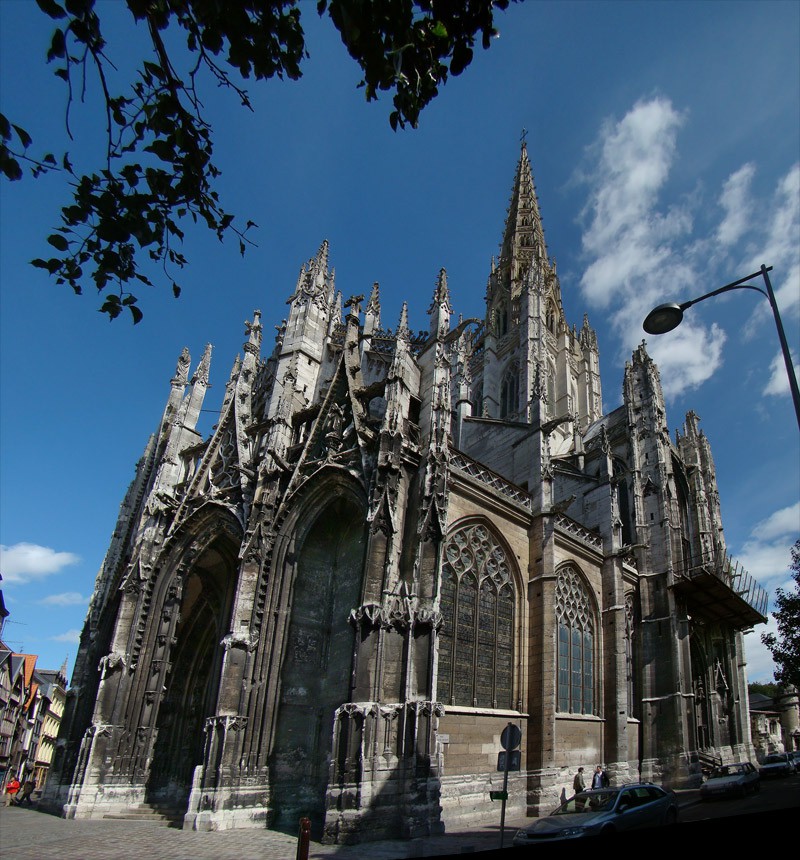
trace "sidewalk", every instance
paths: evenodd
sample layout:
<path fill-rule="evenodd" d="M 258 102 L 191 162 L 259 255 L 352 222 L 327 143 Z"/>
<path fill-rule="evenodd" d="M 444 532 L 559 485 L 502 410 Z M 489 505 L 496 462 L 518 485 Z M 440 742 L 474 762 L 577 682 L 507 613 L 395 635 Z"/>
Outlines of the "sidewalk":
<path fill-rule="evenodd" d="M 294 860 L 296 853 L 296 837 L 264 829 L 243 829 L 206 833 L 165 827 L 149 821 L 99 820 L 69 821 L 34 810 L 13 807 L 0 809 L 0 855 L 16 860 L 38 860 L 46 855 L 62 860 L 129 860 L 134 857 L 156 860 Z M 339 858 L 343 860 L 399 860 L 494 851 L 500 847 L 499 809 L 498 824 L 433 837 L 407 840 L 386 840 L 346 846 L 311 843 L 310 859 Z M 507 821 L 504 844 L 510 847 L 515 831 L 533 820 L 516 818 Z M 700 800 L 698 791 L 678 791 L 681 808 Z"/>

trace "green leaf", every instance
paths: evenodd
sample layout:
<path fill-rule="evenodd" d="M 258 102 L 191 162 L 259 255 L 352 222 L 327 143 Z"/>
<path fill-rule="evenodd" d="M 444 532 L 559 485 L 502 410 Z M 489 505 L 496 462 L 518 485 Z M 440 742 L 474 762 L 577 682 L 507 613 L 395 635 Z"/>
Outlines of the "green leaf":
<path fill-rule="evenodd" d="M 440 21 L 436 21 L 431 29 L 432 34 L 440 38 L 447 38 L 448 34 L 446 26 Z"/>
<path fill-rule="evenodd" d="M 56 233 L 51 235 L 47 239 L 48 243 L 50 244 L 58 250 L 63 252 L 67 250 L 69 246 L 68 240 L 62 235 Z"/>
<path fill-rule="evenodd" d="M 27 149 L 32 143 L 32 139 L 28 133 L 22 128 L 16 125 L 12 125 L 13 128 L 18 136 L 23 148 Z"/>
<path fill-rule="evenodd" d="M 154 76 L 160 80 L 164 80 L 164 73 L 160 65 L 158 65 L 149 61 L 144 61 L 144 67 L 150 74 Z"/>
<path fill-rule="evenodd" d="M 50 62 L 56 58 L 63 58 L 66 54 L 66 41 L 64 32 L 61 29 L 57 28 L 53 34 L 50 47 L 47 53 L 47 61 Z"/>
<path fill-rule="evenodd" d="M 23 175 L 23 172 L 18 162 L 12 157 L 4 152 L 0 157 L 0 168 L 6 177 L 11 181 L 16 181 L 21 179 Z"/>
<path fill-rule="evenodd" d="M 42 11 L 50 17 L 54 19 L 60 19 L 66 17 L 66 11 L 53 0 L 36 0 L 37 4 Z"/>

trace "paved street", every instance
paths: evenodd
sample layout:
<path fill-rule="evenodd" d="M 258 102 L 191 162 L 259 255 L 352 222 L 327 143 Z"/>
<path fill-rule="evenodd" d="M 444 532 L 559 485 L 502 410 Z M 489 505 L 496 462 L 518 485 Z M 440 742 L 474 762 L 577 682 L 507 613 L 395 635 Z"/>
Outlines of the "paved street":
<path fill-rule="evenodd" d="M 149 821 L 102 820 L 68 821 L 33 810 L 0 807 L 0 856 L 17 860 L 37 860 L 49 856 L 62 860 L 129 860 L 134 857 L 155 860 L 295 860 L 296 838 L 268 830 L 236 830 L 202 833 L 161 826 Z M 394 860 L 487 852 L 499 849 L 499 823 L 495 826 L 474 829 L 426 839 L 381 841 L 351 846 L 327 846 L 312 842 L 310 859 L 335 858 L 339 860 Z M 700 804 L 698 791 L 679 791 L 682 822 L 688 822 L 734 815 L 740 823 L 744 813 L 796 806 L 800 800 L 800 777 L 766 784 L 760 796 L 741 801 Z M 515 819 L 507 822 L 506 845 L 510 845 L 515 829 L 531 821 Z M 686 834 L 701 825 L 686 823 Z M 659 842 L 668 835 L 660 832 Z"/>
<path fill-rule="evenodd" d="M 166 827 L 147 821 L 102 820 L 68 821 L 32 810 L 13 807 L 0 810 L 0 855 L 15 860 L 39 860 L 47 855 L 62 860 L 128 860 L 132 858 L 151 858 L 161 860 L 295 860 L 297 839 L 275 831 L 248 829 L 203 833 Z M 312 842 L 310 854 L 312 860 L 335 857 L 344 860 L 398 860 L 402 858 L 429 857 L 485 851 L 499 848 L 499 823 L 498 826 L 445 835 L 429 839 L 391 840 L 351 846 L 327 846 Z M 516 829 L 529 821 L 507 821 L 506 842 L 509 846 Z"/>

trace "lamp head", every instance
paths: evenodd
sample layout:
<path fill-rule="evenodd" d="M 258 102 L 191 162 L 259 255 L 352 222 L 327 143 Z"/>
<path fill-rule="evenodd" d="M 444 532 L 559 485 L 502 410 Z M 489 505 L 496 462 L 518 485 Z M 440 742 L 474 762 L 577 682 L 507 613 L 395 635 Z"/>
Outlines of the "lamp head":
<path fill-rule="evenodd" d="M 676 328 L 681 322 L 683 318 L 683 308 L 678 303 L 667 303 L 658 306 L 649 313 L 645 319 L 643 325 L 644 330 L 649 334 L 664 334 Z"/>

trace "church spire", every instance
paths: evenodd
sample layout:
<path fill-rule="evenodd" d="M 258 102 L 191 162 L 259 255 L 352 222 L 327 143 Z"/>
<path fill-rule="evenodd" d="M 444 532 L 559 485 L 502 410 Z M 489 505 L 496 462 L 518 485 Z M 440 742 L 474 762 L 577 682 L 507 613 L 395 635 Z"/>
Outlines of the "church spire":
<path fill-rule="evenodd" d="M 451 309 L 446 269 L 440 268 L 432 303 L 428 311 L 430 318 L 430 332 L 432 336 L 443 337 L 449 332 Z"/>
<path fill-rule="evenodd" d="M 372 290 L 366 308 L 364 326 L 364 336 L 370 336 L 381 326 L 380 317 L 380 302 L 379 285 L 377 281 L 373 285 Z"/>
<path fill-rule="evenodd" d="M 534 261 L 547 262 L 547 252 L 538 201 L 536 194 L 526 143 L 523 139 L 520 156 L 517 166 L 500 252 L 500 267 L 505 269 L 510 283 L 516 285 L 522 280 Z"/>
<path fill-rule="evenodd" d="M 408 307 L 407 302 L 404 301 L 402 305 L 400 319 L 398 325 L 396 336 L 398 340 L 403 340 L 409 344 L 411 335 L 408 323 Z"/>

